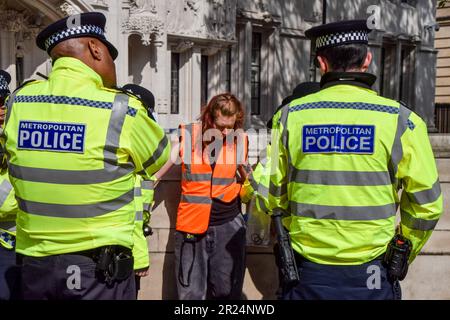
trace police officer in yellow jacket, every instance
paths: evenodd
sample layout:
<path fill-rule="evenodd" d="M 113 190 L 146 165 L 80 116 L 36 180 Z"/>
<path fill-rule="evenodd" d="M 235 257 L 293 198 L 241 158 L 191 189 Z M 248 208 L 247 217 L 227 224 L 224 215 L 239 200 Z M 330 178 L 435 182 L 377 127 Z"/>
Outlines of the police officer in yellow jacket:
<path fill-rule="evenodd" d="M 15 222 L 17 210 L 17 202 L 15 201 L 13 189 L 9 181 L 7 171 L 5 169 L 0 175 L 0 300 L 19 299 L 19 269 L 16 263 L 15 248 Z M 0 70 L 0 125 L 3 125 L 5 113 L 4 106 L 4 102 L 9 93 L 9 85 L 11 78 L 7 72 Z"/>
<path fill-rule="evenodd" d="M 285 293 L 284 299 L 389 299 L 400 298 L 398 281 L 403 278 L 405 267 L 413 261 L 431 234 L 443 210 L 442 198 L 435 161 L 427 134 L 427 126 L 421 118 L 401 103 L 379 96 L 371 88 L 377 77 L 366 72 L 373 58 L 368 49 L 368 29 L 365 20 L 337 22 L 315 27 L 306 32 L 306 36 L 315 42 L 317 62 L 322 75 L 320 92 L 293 101 L 275 114 L 272 135 L 272 163 L 269 192 L 269 210 L 282 210 L 290 218 L 283 221 L 289 230 L 293 248 L 298 257 L 300 284 Z M 395 217 L 400 204 L 401 225 L 395 228 Z M 403 189 L 400 200 L 397 192 Z"/>
<path fill-rule="evenodd" d="M 149 118 L 146 110 L 139 100 L 113 88 L 116 84 L 114 60 L 118 51 L 104 37 L 105 16 L 101 13 L 91 12 L 60 20 L 44 29 L 37 37 L 37 45 L 48 52 L 54 64 L 48 80 L 32 82 L 13 92 L 7 101 L 7 113 L 2 139 L 6 150 L 10 179 L 15 191 L 18 204 L 16 252 L 22 256 L 22 293 L 25 299 L 135 299 L 135 285 L 131 252 L 135 217 L 134 187 L 137 174 L 149 179 L 167 160 L 170 146 L 162 128 Z"/>

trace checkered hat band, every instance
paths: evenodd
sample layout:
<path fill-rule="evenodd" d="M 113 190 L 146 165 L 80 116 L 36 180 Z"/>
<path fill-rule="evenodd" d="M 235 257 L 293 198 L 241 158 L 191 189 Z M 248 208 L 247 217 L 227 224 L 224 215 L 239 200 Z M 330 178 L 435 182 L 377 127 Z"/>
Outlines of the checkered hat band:
<path fill-rule="evenodd" d="M 0 90 L 8 90 L 8 84 L 6 80 L 3 76 L 0 76 Z"/>
<path fill-rule="evenodd" d="M 353 31 L 351 32 L 342 32 L 321 36 L 316 39 L 316 48 L 318 49 L 323 47 L 336 45 L 348 43 L 361 42 L 368 42 L 368 33 L 365 31 Z"/>
<path fill-rule="evenodd" d="M 53 45 L 67 38 L 71 37 L 75 35 L 93 35 L 104 36 L 104 30 L 96 25 L 83 25 L 61 31 L 58 32 L 49 37 L 45 42 L 45 48 L 46 50 Z"/>

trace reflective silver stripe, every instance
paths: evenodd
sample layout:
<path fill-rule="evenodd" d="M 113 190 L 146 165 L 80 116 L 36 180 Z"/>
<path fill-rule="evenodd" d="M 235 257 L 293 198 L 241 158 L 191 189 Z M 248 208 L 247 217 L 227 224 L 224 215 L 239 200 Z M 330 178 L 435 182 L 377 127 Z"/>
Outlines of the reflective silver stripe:
<path fill-rule="evenodd" d="M 288 149 L 288 137 L 287 124 L 289 112 L 289 103 L 282 108 L 282 110 L 280 120 L 283 126 L 283 130 L 281 138 L 282 140 L 283 145 Z"/>
<path fill-rule="evenodd" d="M 269 196 L 269 188 L 268 188 L 261 183 L 259 183 L 258 186 L 257 190 L 258 194 L 266 198 L 270 197 Z"/>
<path fill-rule="evenodd" d="M 257 197 L 256 200 L 258 203 L 261 210 L 265 212 L 269 212 L 269 210 L 266 206 L 264 201 L 262 201 L 264 200 Z"/>
<path fill-rule="evenodd" d="M 281 137 L 282 143 L 286 149 L 288 153 L 288 163 L 291 163 L 289 154 L 288 137 L 287 124 L 289 112 L 289 104 L 286 105 L 281 108 L 281 113 L 280 122 L 281 122 L 283 126 L 283 130 L 281 134 Z M 269 186 L 269 192 L 272 196 L 277 197 L 279 197 L 287 192 L 287 185 L 285 184 L 278 186 L 274 185 L 271 180 Z M 275 169 L 274 168 L 274 163 L 272 163 L 272 167 L 271 170 Z M 272 151 L 275 149 L 271 149 Z M 278 159 L 274 159 L 272 160 L 276 160 Z"/>
<path fill-rule="evenodd" d="M 408 126 L 407 124 L 411 111 L 404 106 L 401 102 L 399 108 L 399 113 L 396 132 L 391 152 L 391 158 L 389 164 L 389 170 L 391 178 L 392 183 L 396 183 L 396 179 L 395 176 L 397 172 L 399 164 L 403 156 L 403 150 L 401 140 L 401 138 Z"/>
<path fill-rule="evenodd" d="M 210 173 L 206 173 L 202 174 L 192 173 L 188 171 L 184 172 L 183 171 L 183 176 L 184 180 L 189 181 L 208 181 L 208 183 L 211 179 L 212 174 Z"/>
<path fill-rule="evenodd" d="M 197 196 L 191 195 L 187 195 L 183 194 L 182 193 L 180 202 L 194 203 L 199 204 L 211 204 L 212 202 L 211 198 L 209 197 Z"/>
<path fill-rule="evenodd" d="M 132 202 L 134 198 L 134 188 L 129 191 L 114 199 L 102 202 L 92 204 L 70 205 L 44 203 L 25 200 L 17 197 L 18 205 L 21 210 L 29 214 L 53 217 L 70 218 L 87 218 L 101 216 L 117 210 Z"/>
<path fill-rule="evenodd" d="M 50 169 L 26 167 L 10 163 L 8 165 L 9 174 L 14 177 L 23 180 L 34 182 L 40 182 L 58 184 L 93 184 L 113 181 L 117 179 L 133 172 L 134 165 L 132 163 L 122 164 L 117 164 L 117 157 L 116 153 L 119 146 L 119 141 L 122 128 L 128 107 L 128 96 L 124 94 L 116 94 L 107 131 L 107 135 L 104 148 L 104 169 L 88 170 L 70 170 Z"/>
<path fill-rule="evenodd" d="M 257 191 L 258 189 L 258 184 L 254 178 L 253 173 L 253 172 L 249 174 L 248 179 L 249 182 L 251 187 L 252 187 L 254 191 Z"/>
<path fill-rule="evenodd" d="M 161 156 L 166 148 L 168 144 L 168 140 L 167 136 L 164 136 L 160 141 L 156 149 L 151 157 L 143 163 L 143 168 L 145 169 L 141 171 L 142 174 L 145 170 L 147 168 L 154 164 Z"/>
<path fill-rule="evenodd" d="M 141 185 L 141 189 L 146 190 L 154 190 L 155 182 L 156 181 L 150 180 L 144 180 Z"/>
<path fill-rule="evenodd" d="M 213 177 L 212 180 L 212 184 L 215 185 L 229 185 L 235 182 L 236 182 L 236 178 L 221 178 Z"/>
<path fill-rule="evenodd" d="M 12 112 L 13 104 L 16 97 L 16 94 L 21 90 L 17 90 L 10 94 L 6 102 L 6 110 L 7 110 L 5 119 L 4 124 L 4 128 L 5 128 L 9 120 L 10 116 Z M 3 132 L 2 133 L 3 135 Z"/>
<path fill-rule="evenodd" d="M 10 163 L 8 165 L 8 170 L 10 175 L 18 179 L 34 182 L 39 182 L 57 184 L 93 184 L 113 181 L 121 177 L 132 173 L 132 168 L 116 167 L 116 171 L 107 170 L 105 165 L 105 169 L 91 170 L 65 170 L 51 169 L 35 168 L 20 166 Z"/>
<path fill-rule="evenodd" d="M 287 184 L 282 184 L 282 185 L 278 187 L 274 185 L 272 181 L 270 181 L 269 190 L 270 194 L 275 197 L 280 197 L 287 193 Z"/>
<path fill-rule="evenodd" d="M 143 210 L 149 212 L 151 212 L 151 209 L 152 203 L 148 203 L 144 202 L 143 205 Z"/>
<path fill-rule="evenodd" d="M 143 211 L 136 211 L 135 217 L 135 221 L 143 221 Z"/>
<path fill-rule="evenodd" d="M 294 215 L 308 217 L 318 219 L 348 220 L 353 220 L 360 221 L 386 219 L 395 216 L 397 207 L 395 203 L 378 206 L 332 206 L 309 204 L 290 201 L 289 206 L 290 204 L 291 214 Z"/>
<path fill-rule="evenodd" d="M 391 185 L 390 175 L 388 171 L 375 172 L 365 171 L 337 171 L 315 170 L 300 170 L 292 166 L 290 180 L 298 183 L 328 185 L 341 185 L 364 186 Z"/>
<path fill-rule="evenodd" d="M 421 231 L 429 231 L 434 230 L 434 229 L 437 224 L 439 219 L 433 220 L 427 220 L 413 217 L 412 215 L 407 212 L 403 210 L 401 210 L 401 223 L 407 226 L 408 228 Z"/>
<path fill-rule="evenodd" d="M 134 190 L 134 196 L 137 197 L 142 196 L 142 192 L 140 187 L 135 187 Z"/>
<path fill-rule="evenodd" d="M 409 197 L 414 203 L 422 205 L 425 204 L 434 202 L 440 197 L 441 193 L 440 183 L 438 179 L 433 185 L 431 189 L 423 190 L 418 192 L 412 193 L 407 193 Z"/>
<path fill-rule="evenodd" d="M 10 193 L 12 189 L 12 186 L 9 181 L 5 179 L 0 185 L 0 207 L 2 207 L 5 201 Z"/>
<path fill-rule="evenodd" d="M 16 231 L 16 222 L 14 221 L 0 221 L 0 228 L 4 230 L 6 230 L 12 232 Z"/>

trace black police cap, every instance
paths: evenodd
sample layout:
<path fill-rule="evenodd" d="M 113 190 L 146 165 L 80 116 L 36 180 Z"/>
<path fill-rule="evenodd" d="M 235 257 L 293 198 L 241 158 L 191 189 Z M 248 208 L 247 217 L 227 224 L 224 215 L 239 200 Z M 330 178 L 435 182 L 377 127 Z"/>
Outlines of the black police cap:
<path fill-rule="evenodd" d="M 149 115 L 153 112 L 155 105 L 155 98 L 152 92 L 145 88 L 141 86 L 134 84 L 127 84 L 122 87 L 122 89 L 123 89 L 130 92 L 139 98 L 146 108 L 147 108 Z"/>
<path fill-rule="evenodd" d="M 368 35 L 372 30 L 368 28 L 366 20 L 349 20 L 345 21 L 340 21 L 317 26 L 305 31 L 305 36 L 315 42 L 316 46 L 316 50 L 329 47 L 334 47 L 349 44 L 368 44 Z"/>
<path fill-rule="evenodd" d="M 9 84 L 11 80 L 11 78 L 10 74 L 5 71 L 1 70 L 0 71 L 0 97 L 2 97 L 2 98 L 8 95 L 9 95 L 10 91 L 9 88 Z"/>
<path fill-rule="evenodd" d="M 36 43 L 39 48 L 50 54 L 50 52 L 58 43 L 72 38 L 87 37 L 93 37 L 98 39 L 106 45 L 113 59 L 116 59 L 118 55 L 118 51 L 106 38 L 104 34 L 105 32 L 106 17 L 101 12 L 88 12 L 75 15 L 69 16 L 55 22 L 47 27 L 39 33 L 36 39 Z"/>

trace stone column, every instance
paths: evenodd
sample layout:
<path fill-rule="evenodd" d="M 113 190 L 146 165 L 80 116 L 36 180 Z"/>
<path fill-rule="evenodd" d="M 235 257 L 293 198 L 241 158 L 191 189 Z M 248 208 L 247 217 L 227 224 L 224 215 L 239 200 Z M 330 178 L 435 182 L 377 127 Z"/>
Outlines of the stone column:
<path fill-rule="evenodd" d="M 244 33 L 244 44 L 240 40 L 240 45 L 243 49 L 241 55 L 243 58 L 243 85 L 241 86 L 243 89 L 243 94 L 241 98 L 243 102 L 246 109 L 246 122 L 245 127 L 248 128 L 251 126 L 251 72 L 252 38 L 252 34 L 253 30 L 251 22 L 247 21 L 245 24 Z"/>
<path fill-rule="evenodd" d="M 197 47 L 192 48 L 192 53 L 190 67 L 191 68 L 190 73 L 190 77 L 191 85 L 190 83 L 191 91 L 191 109 L 190 120 L 194 122 L 200 114 L 201 108 L 201 49 Z"/>
<path fill-rule="evenodd" d="M 10 31 L 0 30 L 0 44 L 1 42 L 0 51 L 1 56 L 0 59 L 1 65 L 1 69 L 6 71 L 11 75 L 11 79 L 10 88 L 12 89 L 16 88 L 16 79 L 15 56 L 15 33 Z"/>
<path fill-rule="evenodd" d="M 159 114 L 170 114 L 170 90 L 171 86 L 170 82 L 171 62 L 171 52 L 167 50 L 166 40 L 162 46 L 155 46 L 152 51 L 156 56 L 150 58 L 150 66 L 152 71 L 151 76 L 152 90 L 153 88 L 155 96 L 156 102 L 156 109 Z"/>

